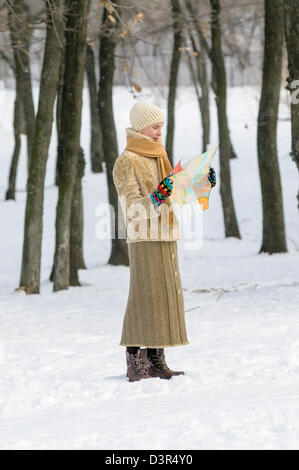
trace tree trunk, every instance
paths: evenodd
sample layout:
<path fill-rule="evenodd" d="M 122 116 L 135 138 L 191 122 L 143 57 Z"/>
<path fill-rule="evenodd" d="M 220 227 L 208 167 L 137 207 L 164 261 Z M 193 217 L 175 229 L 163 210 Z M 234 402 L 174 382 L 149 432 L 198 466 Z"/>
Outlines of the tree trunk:
<path fill-rule="evenodd" d="M 172 15 L 173 21 L 173 27 L 174 37 L 172 57 L 170 71 L 168 101 L 167 126 L 166 146 L 166 150 L 169 159 L 172 165 L 174 164 L 173 155 L 174 129 L 175 125 L 175 105 L 177 86 L 177 82 L 180 60 L 180 48 L 182 45 L 181 22 L 181 10 L 179 0 L 171 0 Z"/>
<path fill-rule="evenodd" d="M 195 2 L 197 9 L 197 11 L 194 6 L 190 0 L 185 0 L 186 6 L 190 14 L 194 24 L 201 50 L 205 50 L 207 54 L 211 61 L 213 67 L 212 49 L 209 48 L 207 41 L 203 33 L 198 19 L 199 15 L 198 16 L 199 1 Z M 229 128 L 228 132 L 230 144 L 229 158 L 237 158 L 237 155 L 235 151 L 231 142 Z M 203 91 L 203 100 L 205 96 L 205 106 L 207 106 L 208 100 L 208 93 L 207 84 L 205 84 L 205 80 L 203 80 L 204 87 L 202 91 Z M 212 90 L 216 95 L 216 88 L 215 79 L 212 79 L 211 86 Z M 201 55 L 200 59 L 205 57 Z M 203 73 L 205 73 L 203 68 Z M 220 11 L 220 4 L 219 9 Z"/>
<path fill-rule="evenodd" d="M 65 67 L 62 104 L 61 127 L 59 149 L 62 153 L 62 166 L 59 178 L 59 196 L 56 211 L 56 240 L 54 264 L 54 280 L 53 291 L 69 288 L 70 268 L 70 232 L 71 208 L 76 177 L 78 156 L 80 145 L 80 138 L 82 103 L 82 95 L 86 54 L 86 43 L 87 21 L 90 4 L 90 0 L 79 0 L 75 2 L 66 0 L 67 10 L 66 14 L 65 53 Z"/>
<path fill-rule="evenodd" d="M 74 286 L 79 286 L 80 284 L 78 274 L 78 269 L 86 269 L 86 267 L 83 256 L 83 202 L 81 181 L 84 174 L 85 161 L 83 149 L 80 146 L 77 165 L 77 171 L 73 194 L 73 197 L 71 211 L 70 238 L 70 274 L 69 285 Z"/>
<path fill-rule="evenodd" d="M 83 228 L 84 224 L 83 211 L 83 202 L 82 185 L 81 181 L 84 174 L 85 161 L 83 149 L 80 146 L 77 164 L 77 172 L 74 185 L 72 202 L 71 207 L 70 232 L 70 264 L 69 285 L 73 286 L 77 286 L 81 285 L 79 281 L 78 270 L 81 269 L 86 269 L 86 265 L 84 261 L 83 250 Z M 54 260 L 49 280 L 54 282 L 55 264 L 55 257 Z"/>
<path fill-rule="evenodd" d="M 210 141 L 210 122 L 209 99 L 209 87 L 207 75 L 206 54 L 204 48 L 201 43 L 200 51 L 197 50 L 194 38 L 191 32 L 189 32 L 191 42 L 193 51 L 195 53 L 196 71 L 197 80 L 200 85 L 201 89 L 201 96 L 198 96 L 199 107 L 201 116 L 202 124 L 202 151 L 205 152 L 208 148 Z"/>
<path fill-rule="evenodd" d="M 100 117 L 103 139 L 103 148 L 107 174 L 108 190 L 108 195 L 109 203 L 114 210 L 114 214 L 111 214 L 112 238 L 112 249 L 110 258 L 108 263 L 115 265 L 129 265 L 127 245 L 125 239 L 118 238 L 119 231 L 118 220 L 119 216 L 123 222 L 123 217 L 118 202 L 118 196 L 114 185 L 112 173 L 113 167 L 118 154 L 116 132 L 113 113 L 112 92 L 114 69 L 114 51 L 116 44 L 116 23 L 111 22 L 108 17 L 108 11 L 104 7 L 102 22 L 99 56 L 100 80 L 98 96 L 98 106 Z"/>
<path fill-rule="evenodd" d="M 96 84 L 95 63 L 93 50 L 91 45 L 87 44 L 86 72 L 87 77 L 90 101 L 90 112 L 91 134 L 90 152 L 91 162 L 91 168 L 94 173 L 103 173 L 103 168 L 102 163 L 104 159 L 103 152 L 103 144 L 101 127 L 99 119 L 100 115 L 97 108 L 97 89 Z"/>
<path fill-rule="evenodd" d="M 5 199 L 7 200 L 11 199 L 15 200 L 16 180 L 19 157 L 21 145 L 21 133 L 25 133 L 24 127 L 24 117 L 22 99 L 20 95 L 20 87 L 17 81 L 16 86 L 16 93 L 14 107 L 14 137 L 15 143 L 14 150 L 11 162 L 8 184 L 8 188 L 6 192 Z"/>
<path fill-rule="evenodd" d="M 289 74 L 287 87 L 291 94 L 291 116 L 292 138 L 292 149 L 291 156 L 297 167 L 299 172 L 299 95 L 298 91 L 299 87 L 299 4 L 298 0 L 285 0 L 284 4 L 285 14 L 285 29 L 288 57 L 288 64 Z M 298 210 L 299 208 L 299 190 L 297 194 Z"/>
<path fill-rule="evenodd" d="M 211 53 L 213 77 L 216 97 L 217 110 L 219 134 L 220 152 L 220 192 L 224 216 L 225 232 L 226 237 L 232 237 L 241 238 L 236 217 L 233 200 L 231 184 L 230 167 L 230 163 L 231 145 L 228 127 L 227 116 L 227 88 L 226 73 L 221 42 L 220 9 L 220 4 L 219 0 L 210 0 L 211 8 L 211 24 L 212 44 Z"/>
<path fill-rule="evenodd" d="M 277 252 L 287 252 L 286 244 L 281 183 L 279 166 L 277 152 L 277 123 L 280 95 L 282 64 L 282 58 L 284 26 L 284 19 L 283 0 L 265 0 L 265 39 L 262 88 L 258 121 L 258 157 L 262 196 L 263 212 L 263 239 L 260 252 L 267 252 L 271 254 Z"/>
<path fill-rule="evenodd" d="M 30 57 L 29 53 L 30 45 L 33 29 L 28 27 L 28 23 L 30 23 L 29 10 L 24 0 L 20 0 L 16 2 L 13 0 L 8 0 L 9 6 L 9 25 L 11 38 L 11 42 L 13 49 L 17 81 L 18 81 L 21 87 L 20 94 L 22 98 L 24 111 L 27 140 L 27 152 L 28 156 L 27 161 L 28 175 L 29 173 L 30 163 L 32 152 L 35 123 L 35 115 L 32 91 L 30 64 Z"/>
<path fill-rule="evenodd" d="M 200 111 L 201 117 L 202 119 L 201 106 L 201 101 L 202 93 L 198 88 L 198 78 L 197 74 L 194 69 L 192 56 L 188 51 L 187 53 L 187 61 L 190 73 L 191 79 L 193 83 L 195 92 L 197 97 L 198 104 Z M 203 118 L 202 120 L 202 130 L 204 134 L 203 127 Z"/>
<path fill-rule="evenodd" d="M 42 227 L 45 171 L 51 135 L 53 119 L 53 110 L 58 80 L 58 76 L 61 53 L 61 38 L 63 34 L 63 15 L 62 0 L 49 0 L 46 5 L 47 9 L 47 27 L 46 40 L 42 70 L 41 74 L 39 99 L 31 161 L 27 186 L 27 194 L 24 233 L 23 252 L 20 285 L 20 289 L 24 289 L 28 293 L 39 293 L 40 285 L 40 274 Z"/>
<path fill-rule="evenodd" d="M 61 140 L 61 120 L 63 100 L 64 70 L 65 72 L 65 34 L 63 37 L 63 47 L 61 60 L 60 64 L 59 75 L 59 81 L 57 89 L 56 106 L 56 121 L 57 143 L 58 141 L 57 150 L 56 160 L 55 175 L 55 184 L 58 188 L 59 184 L 59 179 L 62 167 L 62 163 L 61 158 L 63 153 L 59 151 L 59 143 Z"/>

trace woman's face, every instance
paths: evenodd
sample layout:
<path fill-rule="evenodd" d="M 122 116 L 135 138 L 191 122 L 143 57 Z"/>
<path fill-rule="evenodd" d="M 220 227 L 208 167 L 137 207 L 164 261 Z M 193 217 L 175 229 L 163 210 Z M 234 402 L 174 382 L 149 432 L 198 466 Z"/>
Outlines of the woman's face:
<path fill-rule="evenodd" d="M 160 123 L 156 123 L 141 130 L 140 133 L 149 137 L 154 141 L 157 142 L 158 140 L 162 135 L 162 130 L 163 124 L 162 122 Z"/>

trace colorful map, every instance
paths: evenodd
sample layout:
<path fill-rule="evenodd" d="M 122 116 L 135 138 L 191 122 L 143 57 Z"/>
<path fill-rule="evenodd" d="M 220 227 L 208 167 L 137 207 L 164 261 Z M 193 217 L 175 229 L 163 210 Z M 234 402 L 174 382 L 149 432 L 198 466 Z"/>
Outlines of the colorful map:
<path fill-rule="evenodd" d="M 208 209 L 208 202 L 211 189 L 211 184 L 208 179 L 208 175 L 211 164 L 212 161 L 218 148 L 218 144 L 209 147 L 211 148 L 206 152 L 189 160 L 185 165 L 181 166 L 180 162 L 174 169 L 171 177 L 174 182 L 172 194 L 169 199 L 173 207 L 176 212 L 185 205 L 197 200 L 200 205 L 202 210 Z M 179 166 L 180 170 L 175 169 Z"/>

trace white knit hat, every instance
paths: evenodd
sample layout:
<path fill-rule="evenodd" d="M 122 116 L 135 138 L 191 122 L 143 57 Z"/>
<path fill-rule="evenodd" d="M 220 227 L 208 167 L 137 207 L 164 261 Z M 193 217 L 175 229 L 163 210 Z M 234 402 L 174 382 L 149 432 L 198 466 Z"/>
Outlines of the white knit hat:
<path fill-rule="evenodd" d="M 144 101 L 139 101 L 131 108 L 130 113 L 130 122 L 132 127 L 135 131 L 139 131 L 153 124 L 165 121 L 164 115 L 161 109 L 155 105 Z"/>

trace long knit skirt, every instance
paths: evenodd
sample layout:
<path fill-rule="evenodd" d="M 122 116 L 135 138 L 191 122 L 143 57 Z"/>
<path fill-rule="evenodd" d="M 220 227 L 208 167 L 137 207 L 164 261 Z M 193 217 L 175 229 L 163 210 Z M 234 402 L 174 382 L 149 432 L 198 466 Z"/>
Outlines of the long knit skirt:
<path fill-rule="evenodd" d="M 187 337 L 184 312 L 184 302 L 178 263 L 177 246 L 177 241 L 166 242 L 162 241 L 144 241 L 128 244 L 128 249 L 130 265 L 130 281 L 129 294 L 124 319 L 120 345 L 127 346 L 141 346 L 151 348 L 161 348 L 189 344 Z"/>

